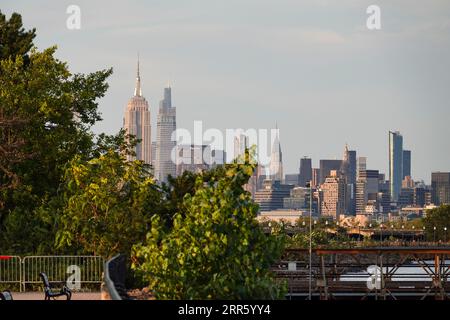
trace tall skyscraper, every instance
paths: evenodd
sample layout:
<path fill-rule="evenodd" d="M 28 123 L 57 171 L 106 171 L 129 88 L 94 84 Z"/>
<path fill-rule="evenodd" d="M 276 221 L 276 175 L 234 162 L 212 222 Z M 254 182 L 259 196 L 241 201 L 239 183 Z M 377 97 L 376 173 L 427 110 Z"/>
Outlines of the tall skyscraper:
<path fill-rule="evenodd" d="M 284 174 L 283 176 L 283 171 L 282 154 L 280 142 L 278 134 L 278 130 L 271 150 L 271 158 L 269 168 L 270 173 L 270 178 L 274 181 L 278 181 L 283 182 Z"/>
<path fill-rule="evenodd" d="M 450 172 L 432 172 L 431 182 L 432 184 L 432 201 L 435 205 L 450 204 Z"/>
<path fill-rule="evenodd" d="M 411 151 L 409 150 L 403 150 L 403 166 L 402 171 L 403 169 L 402 179 L 403 179 L 408 176 L 411 177 Z"/>
<path fill-rule="evenodd" d="M 355 200 L 356 184 L 356 165 L 357 167 L 356 160 L 356 151 L 352 150 L 349 150 L 348 146 L 346 143 L 344 150 L 343 158 L 341 166 L 341 170 L 340 170 L 346 179 L 347 187 L 347 203 L 346 207 L 349 214 L 355 214 L 356 210 L 355 206 L 356 206 Z"/>
<path fill-rule="evenodd" d="M 398 132 L 393 132 L 389 131 L 389 173 L 390 189 L 391 201 L 397 201 L 401 190 L 401 186 L 403 178 L 403 139 L 402 135 Z"/>
<path fill-rule="evenodd" d="M 155 171 L 155 177 L 162 182 L 167 182 L 167 175 L 176 176 L 176 149 L 175 151 L 176 141 L 172 139 L 172 135 L 176 129 L 176 108 L 172 106 L 171 88 L 169 84 L 164 90 L 164 98 L 160 101 L 158 117 L 157 118 L 157 131 L 156 148 Z"/>
<path fill-rule="evenodd" d="M 344 149 L 344 153 L 341 170 L 343 174 L 347 177 L 347 182 L 348 184 L 352 184 L 356 183 L 356 181 L 357 173 L 356 175 L 357 166 L 356 151 L 352 150 L 349 150 L 347 144 Z"/>
<path fill-rule="evenodd" d="M 136 159 L 141 160 L 150 165 L 152 161 L 151 134 L 151 127 L 149 105 L 146 99 L 142 95 L 140 74 L 139 65 L 139 60 L 138 58 L 137 67 L 136 85 L 135 87 L 134 96 L 129 101 L 126 108 L 123 123 L 123 127 L 129 135 L 133 135 L 141 141 L 135 146 L 135 156 L 126 156 L 129 161 Z"/>
<path fill-rule="evenodd" d="M 311 158 L 305 157 L 300 159 L 299 178 L 299 186 L 301 187 L 305 187 L 307 183 L 309 183 L 312 179 L 312 162 Z"/>

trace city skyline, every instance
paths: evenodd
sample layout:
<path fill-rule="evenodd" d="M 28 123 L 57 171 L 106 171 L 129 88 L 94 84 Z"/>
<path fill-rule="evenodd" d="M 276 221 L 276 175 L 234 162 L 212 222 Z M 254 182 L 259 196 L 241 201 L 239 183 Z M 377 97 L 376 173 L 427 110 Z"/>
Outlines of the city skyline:
<path fill-rule="evenodd" d="M 175 153 L 178 152 L 177 145 L 174 141 L 170 141 L 172 132 L 176 130 L 176 108 L 172 106 L 172 88 L 169 81 L 164 88 L 164 98 L 160 101 L 157 116 L 157 129 L 156 140 L 152 140 L 150 135 L 147 137 L 148 143 L 139 143 L 136 149 L 139 152 L 137 158 L 147 163 L 154 163 L 155 167 L 155 177 L 159 180 L 166 182 L 167 174 L 175 175 L 177 171 L 175 163 L 169 164 L 169 159 L 172 153 L 169 149 L 173 149 Z M 389 131 L 389 169 L 386 173 L 382 172 L 390 177 L 391 189 L 391 197 L 396 200 L 400 191 L 400 186 L 405 176 L 413 177 L 411 173 L 411 150 L 407 150 L 403 149 L 403 137 L 399 131 Z M 312 157 L 304 156 L 299 159 L 299 168 L 297 172 L 284 172 L 283 167 L 281 144 L 279 138 L 278 125 L 276 124 L 277 133 L 271 151 L 271 159 L 270 164 L 267 169 L 271 172 L 270 176 L 275 176 L 274 180 L 283 181 L 287 175 L 298 174 L 299 180 L 301 175 L 301 162 L 308 158 L 314 164 Z M 355 168 L 354 178 L 356 179 L 356 159 L 357 150 L 349 150 L 346 142 L 343 159 L 319 159 L 317 169 L 322 168 L 325 162 L 335 163 L 330 170 L 337 170 L 339 166 L 341 171 L 349 170 L 343 166 L 347 166 L 351 153 Z M 150 120 L 150 109 L 148 103 L 142 95 L 139 61 L 138 56 L 136 83 L 134 92 L 134 96 L 129 102 L 127 108 L 134 104 L 134 100 L 139 99 L 143 100 Z M 153 144 L 157 147 L 153 153 L 149 147 L 149 157 L 145 157 L 139 154 L 140 145 Z M 161 143 L 161 133 L 164 137 L 164 160 L 157 160 L 161 152 L 157 142 Z M 392 170 L 391 165 L 394 161 L 391 154 L 394 153 L 393 149 L 396 149 L 396 163 L 395 175 Z M 400 138 L 400 147 L 390 146 L 394 144 L 392 136 Z M 323 182 L 328 175 L 328 172 L 320 174 L 320 181 Z M 166 162 L 162 171 L 160 162 Z M 126 115 L 122 123 L 126 127 Z M 416 179 L 416 181 L 421 181 L 428 182 L 425 179 Z M 397 179 L 394 183 L 392 178 L 394 175 Z M 127 129 L 129 132 L 136 131 L 136 129 L 132 130 Z M 158 120 L 164 116 L 164 121 Z M 367 161 L 366 156 L 362 157 Z M 366 161 L 363 167 L 366 168 Z M 126 111 L 127 116 L 130 111 Z M 404 168 L 407 163 L 407 169 Z M 430 182 L 431 180 L 431 171 L 430 173 Z M 160 132 L 161 128 L 164 133 Z"/>
<path fill-rule="evenodd" d="M 361 156 L 368 157 L 368 168 L 388 174 L 388 142 L 385 138 L 388 131 L 400 131 L 408 140 L 407 148 L 412 150 L 412 177 L 430 184 L 432 171 L 448 171 L 450 129 L 444 121 L 450 117 L 448 105 L 450 98 L 445 84 L 449 81 L 450 53 L 448 34 L 450 3 L 443 1 L 432 1 L 425 10 L 419 1 L 378 2 L 382 11 L 383 25 L 381 30 L 372 32 L 365 29 L 367 1 L 355 2 L 326 3 L 280 1 L 276 6 L 264 1 L 242 3 L 240 12 L 236 12 L 233 4 L 223 3 L 215 10 L 214 3 L 201 1 L 189 7 L 180 2 L 149 4 L 141 2 L 120 8 L 102 1 L 94 2 L 78 1 L 82 12 L 82 27 L 78 32 L 65 27 L 67 1 L 33 3 L 5 0 L 1 8 L 8 16 L 14 11 L 22 12 L 26 28 L 37 27 L 36 45 L 41 49 L 57 44 L 59 48 L 56 55 L 71 62 L 70 68 L 76 72 L 87 72 L 112 66 L 115 72 L 110 81 L 110 88 L 99 106 L 105 120 L 95 127 L 95 132 L 115 133 L 120 129 L 124 106 L 129 98 L 129 85 L 134 77 L 135 53 L 140 51 L 147 98 L 154 116 L 163 83 L 170 79 L 176 91 L 174 99 L 179 107 L 177 127 L 191 129 L 194 120 L 203 120 L 207 128 L 271 128 L 277 120 L 284 154 L 284 173 L 297 173 L 300 159 L 305 155 L 312 158 L 314 168 L 320 159 L 341 159 L 342 146 L 346 143 Z M 152 119 L 152 136 L 156 137 L 156 115 Z M 255 5 L 260 7 L 257 15 L 253 10 Z M 409 56 L 398 54 L 407 51 Z"/>

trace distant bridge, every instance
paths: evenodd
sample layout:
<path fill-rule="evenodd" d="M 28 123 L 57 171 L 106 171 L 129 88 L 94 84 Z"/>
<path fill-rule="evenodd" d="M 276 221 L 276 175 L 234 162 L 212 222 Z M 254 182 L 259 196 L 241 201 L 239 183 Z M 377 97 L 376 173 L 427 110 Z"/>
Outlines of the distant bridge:
<path fill-rule="evenodd" d="M 450 275 L 450 246 L 435 247 L 375 247 L 344 249 L 312 249 L 312 262 L 311 269 L 309 263 L 309 249 L 287 249 L 284 254 L 283 260 L 272 268 L 279 281 L 287 281 L 288 287 L 288 299 L 320 299 L 324 300 L 355 299 L 395 300 L 402 299 L 414 299 L 421 300 L 430 299 L 445 300 L 450 299 L 450 283 L 448 279 Z M 308 289 L 311 283 L 311 291 Z"/>

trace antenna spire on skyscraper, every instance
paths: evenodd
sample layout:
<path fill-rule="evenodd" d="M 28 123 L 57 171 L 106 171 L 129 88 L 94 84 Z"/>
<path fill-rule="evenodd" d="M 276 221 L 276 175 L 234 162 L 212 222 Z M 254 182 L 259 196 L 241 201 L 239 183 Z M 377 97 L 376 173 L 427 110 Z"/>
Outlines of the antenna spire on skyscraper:
<path fill-rule="evenodd" d="M 134 95 L 137 96 L 142 96 L 141 84 L 140 75 L 140 65 L 139 54 L 138 52 L 137 63 L 137 68 L 136 85 Z"/>

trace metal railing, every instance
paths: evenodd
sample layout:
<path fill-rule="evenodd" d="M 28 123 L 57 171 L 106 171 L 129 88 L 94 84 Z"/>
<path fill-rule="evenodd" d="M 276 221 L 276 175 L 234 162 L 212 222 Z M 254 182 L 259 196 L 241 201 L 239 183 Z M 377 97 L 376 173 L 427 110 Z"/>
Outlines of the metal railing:
<path fill-rule="evenodd" d="M 42 271 L 47 274 L 50 283 L 56 283 L 67 282 L 70 277 L 73 283 L 80 286 L 90 284 L 96 284 L 100 285 L 102 282 L 103 266 L 104 260 L 101 256 L 27 256 L 22 258 L 18 256 L 0 256 L 0 284 L 15 284 L 19 286 L 21 291 L 26 291 L 27 285 L 39 284 L 43 283 L 39 275 Z"/>
<path fill-rule="evenodd" d="M 22 271 L 22 259 L 18 256 L 0 256 L 0 284 L 15 284 L 21 287 L 22 274 L 21 269 Z"/>

